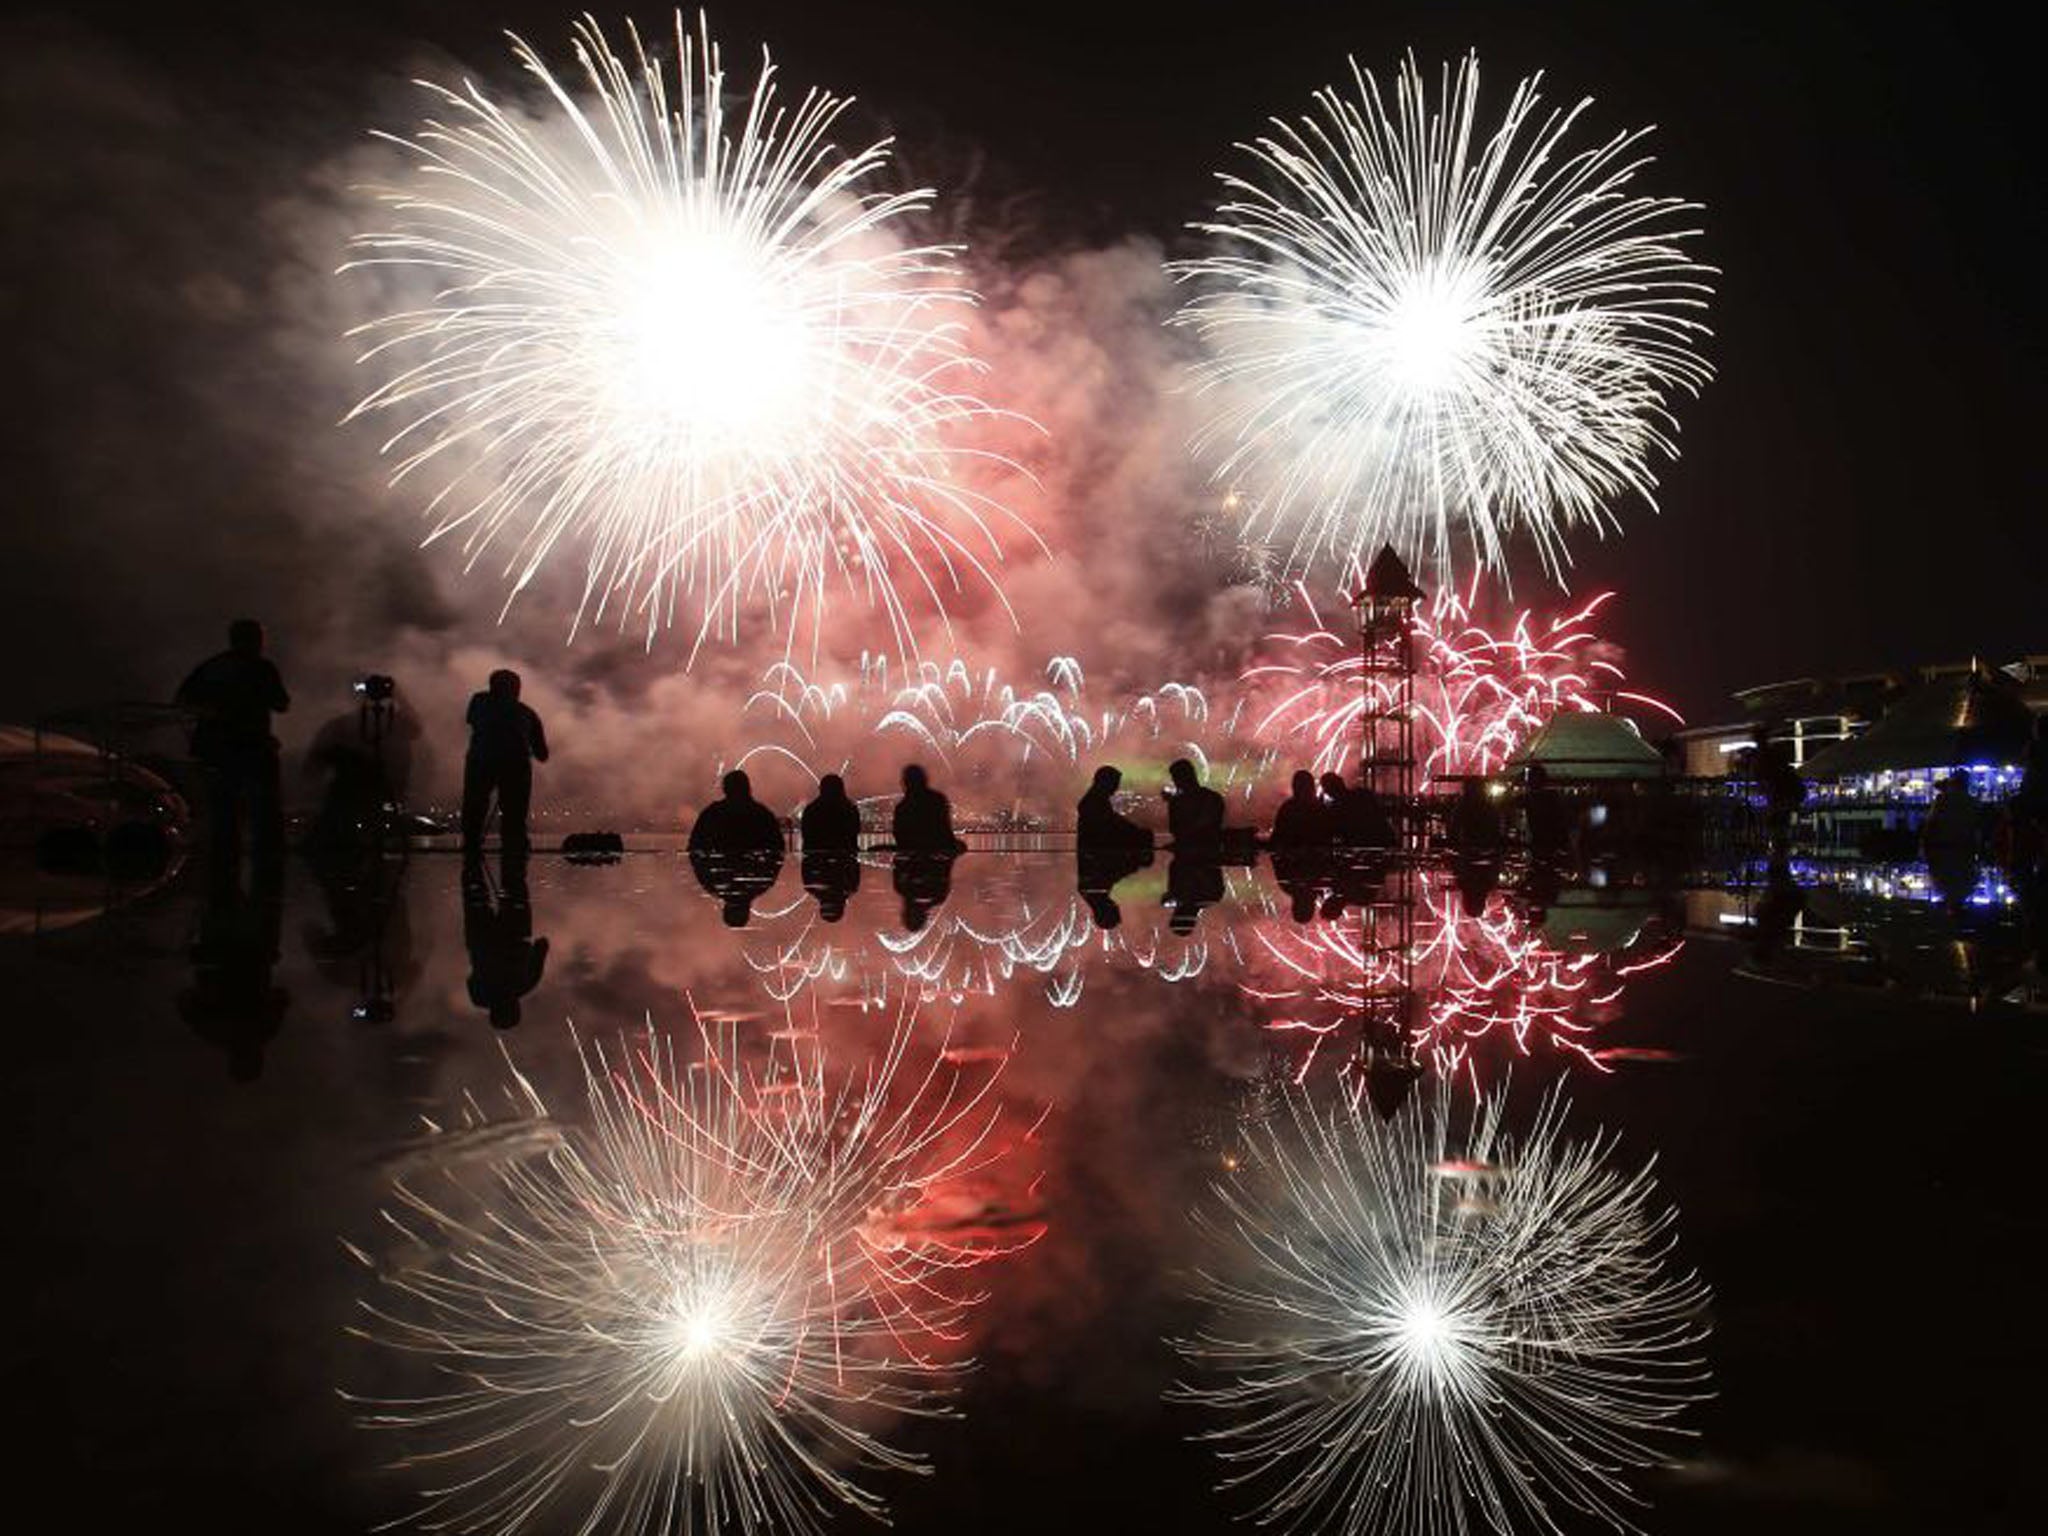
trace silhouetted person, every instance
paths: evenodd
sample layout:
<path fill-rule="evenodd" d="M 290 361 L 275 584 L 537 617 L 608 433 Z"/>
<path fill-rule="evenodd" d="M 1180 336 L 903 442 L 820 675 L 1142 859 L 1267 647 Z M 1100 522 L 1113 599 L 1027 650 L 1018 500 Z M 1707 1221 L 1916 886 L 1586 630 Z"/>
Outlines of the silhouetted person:
<path fill-rule="evenodd" d="M 1177 853 L 1168 864 L 1166 903 L 1169 913 L 1169 929 L 1177 935 L 1184 936 L 1193 933 L 1202 910 L 1223 898 L 1225 889 L 1221 865 L 1214 856 L 1197 853 Z"/>
<path fill-rule="evenodd" d="M 388 809 L 400 805 L 407 793 L 417 744 L 422 733 L 420 718 L 396 693 L 382 700 L 365 699 L 359 707 L 329 718 L 317 731 L 302 759 L 306 777 L 322 783 L 320 805 L 306 833 L 306 849 L 316 862 L 327 865 L 363 856 L 375 856 L 382 833 L 386 830 Z"/>
<path fill-rule="evenodd" d="M 857 855 L 849 851 L 828 849 L 816 850 L 807 845 L 802 856 L 800 874 L 805 889 L 816 900 L 821 920 L 834 924 L 843 918 L 848 900 L 859 889 L 861 868 Z"/>
<path fill-rule="evenodd" d="M 1271 853 L 1274 882 L 1290 898 L 1290 915 L 1297 924 L 1307 924 L 1316 918 L 1320 904 L 1331 884 L 1334 861 L 1328 847 L 1316 845 L 1274 846 Z"/>
<path fill-rule="evenodd" d="M 1095 770 L 1090 787 L 1077 804 L 1077 847 L 1084 849 L 1151 849 L 1153 841 L 1152 831 L 1135 823 L 1115 809 L 1114 800 L 1123 780 L 1119 769 L 1106 765 Z"/>
<path fill-rule="evenodd" d="M 1153 853 L 1148 834 L 1146 844 L 1083 846 L 1076 851 L 1076 890 L 1088 907 L 1097 928 L 1107 930 L 1119 927 L 1122 911 L 1112 895 L 1115 885 L 1130 874 L 1152 863 Z"/>
<path fill-rule="evenodd" d="M 852 852 L 858 848 L 861 827 L 858 807 L 847 794 L 843 778 L 838 773 L 825 774 L 819 781 L 817 794 L 802 810 L 799 823 L 801 844 L 806 853 L 831 851 Z"/>
<path fill-rule="evenodd" d="M 548 951 L 548 939 L 532 937 L 533 920 L 526 876 L 527 860 L 524 852 L 508 850 L 503 856 L 501 889 L 493 893 L 480 861 L 470 863 L 463 876 L 464 936 L 470 967 L 466 990 L 473 1005 L 485 1011 L 494 1029 L 511 1029 L 521 1021 L 522 1000 L 541 981 Z"/>
<path fill-rule="evenodd" d="M 1276 812 L 1268 843 L 1274 851 L 1327 846 L 1333 838 L 1330 817 L 1320 797 L 1315 776 L 1307 770 L 1298 770 L 1293 774 L 1290 795 Z"/>
<path fill-rule="evenodd" d="M 490 675 L 487 690 L 473 695 L 466 711 L 471 734 L 464 769 L 462 835 L 464 852 L 473 855 L 480 850 L 493 797 L 500 812 L 502 848 L 509 853 L 523 852 L 529 844 L 528 818 L 532 791 L 532 764 L 548 760 L 549 750 L 539 715 L 520 701 L 521 679 L 516 672 L 501 668 Z"/>
<path fill-rule="evenodd" d="M 930 913 L 950 896 L 951 873 L 955 856 L 951 851 L 922 853 L 899 851 L 892 860 L 892 878 L 894 887 L 902 902 L 901 924 L 909 932 L 921 931 L 927 924 Z"/>
<path fill-rule="evenodd" d="M 1920 839 L 1923 856 L 1931 866 L 1974 864 L 1981 843 L 1980 806 L 1972 794 L 1966 772 L 1955 770 L 1941 781 L 1929 810 L 1920 827 Z"/>
<path fill-rule="evenodd" d="M 1792 760 L 1791 752 L 1783 741 L 1773 737 L 1782 727 L 1776 722 L 1767 722 L 1757 730 L 1757 743 L 1751 754 L 1752 771 L 1765 800 L 1767 836 L 1770 850 L 1775 854 L 1784 851 L 1789 843 L 1791 817 L 1805 801 L 1805 784 Z"/>
<path fill-rule="evenodd" d="M 902 769 L 903 794 L 893 811 L 891 836 L 898 852 L 924 854 L 959 854 L 966 846 L 954 833 L 948 797 L 930 786 L 928 775 L 923 767 L 913 764 Z"/>
<path fill-rule="evenodd" d="M 1469 857 L 1485 857 L 1498 853 L 1502 842 L 1501 819 L 1482 780 L 1467 778 L 1448 818 L 1448 839 L 1453 849 Z"/>
<path fill-rule="evenodd" d="M 1224 832 L 1225 803 L 1221 794 L 1201 784 L 1194 766 L 1189 759 L 1174 760 L 1169 769 L 1169 785 L 1166 790 L 1169 830 L 1175 848 L 1199 850 L 1213 855 L 1220 852 Z"/>
<path fill-rule="evenodd" d="M 1345 848 L 1375 850 L 1393 848 L 1398 840 L 1395 827 L 1380 797 L 1363 778 L 1356 786 L 1347 786 L 1337 773 L 1325 773 L 1322 784 L 1336 843 Z"/>
<path fill-rule="evenodd" d="M 1571 853 L 1571 813 L 1561 794 L 1550 785 L 1547 771 L 1538 763 L 1528 767 L 1522 807 L 1527 826 L 1529 856 L 1532 860 L 1547 864 L 1568 863 Z"/>
<path fill-rule="evenodd" d="M 249 821 L 253 857 L 260 867 L 279 864 L 282 852 L 282 820 L 277 743 L 271 729 L 271 716 L 289 710 L 289 697 L 277 667 L 264 655 L 265 637 L 260 622 L 240 618 L 229 625 L 228 649 L 199 664 L 179 685 L 174 701 L 196 717 L 190 747 L 202 766 L 206 788 L 213 859 L 220 878 L 239 863 L 241 821 Z"/>
<path fill-rule="evenodd" d="M 706 806 L 695 820 L 687 841 L 690 853 L 775 853 L 779 857 L 785 847 L 782 827 L 772 812 L 752 796 L 750 779 L 743 769 L 726 772 L 721 781 L 722 798 Z"/>

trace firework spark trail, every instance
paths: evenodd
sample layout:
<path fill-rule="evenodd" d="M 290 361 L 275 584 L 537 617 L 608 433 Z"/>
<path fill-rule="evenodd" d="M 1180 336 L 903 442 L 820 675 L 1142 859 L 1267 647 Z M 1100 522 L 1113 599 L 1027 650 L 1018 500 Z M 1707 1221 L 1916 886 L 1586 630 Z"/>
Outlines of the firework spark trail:
<path fill-rule="evenodd" d="M 1243 799 L 1255 792 L 1271 762 L 1271 753 L 1250 742 L 1243 701 L 1228 711 L 1215 710 L 1203 688 L 1179 679 L 1110 701 L 1096 697 L 1078 661 L 1069 655 L 1048 658 L 1041 683 L 1015 684 L 994 667 L 959 660 L 917 662 L 893 675 L 887 658 L 867 655 L 853 681 L 818 682 L 788 660 L 771 665 L 743 710 L 763 732 L 738 758 L 738 767 L 777 761 L 797 764 L 810 784 L 823 772 L 846 772 L 884 743 L 932 760 L 970 794 L 996 798 L 994 806 L 971 805 L 969 814 L 1024 815 L 1024 776 L 1045 772 L 1031 809 L 1064 815 L 1072 806 L 1059 795 L 1078 796 L 1092 767 L 1101 762 L 1159 764 L 1172 757 L 1187 756 L 1214 788 Z"/>
<path fill-rule="evenodd" d="M 820 1530 L 838 1505 L 884 1513 L 863 1472 L 927 1470 L 924 1461 L 883 1438 L 891 1417 L 945 1413 L 963 1323 L 979 1296 L 963 1284 L 967 1270 L 1036 1236 L 1025 1224 L 954 1235 L 925 1214 L 934 1193 L 970 1181 L 1006 1152 L 991 1070 L 969 1075 L 942 1045 L 920 1061 L 908 1012 L 876 1053 L 851 1071 L 829 1073 L 814 1032 L 781 1031 L 764 1066 L 743 1063 L 735 1030 L 700 1019 L 701 1060 L 680 1061 L 673 1040 L 651 1029 L 611 1053 L 596 1043 L 581 1049 L 589 1124 L 570 1128 L 543 1156 L 505 1162 L 481 1191 L 448 1170 L 446 1192 L 431 1196 L 400 1183 L 387 1221 L 430 1261 L 386 1271 L 361 1336 L 426 1358 L 449 1386 L 429 1396 L 364 1401 L 366 1424 L 406 1434 L 409 1463 L 435 1476 L 412 1523 L 490 1532 L 546 1527 L 591 1532 Z M 550 1122 L 539 1093 L 516 1070 L 509 1094 L 519 1117 Z"/>
<path fill-rule="evenodd" d="M 908 243 L 901 232 L 932 203 L 931 191 L 876 191 L 891 159 L 888 139 L 844 155 L 830 139 L 850 101 L 813 89 L 792 107 L 780 101 L 767 57 L 750 93 L 729 90 L 708 26 L 693 38 L 677 14 L 674 85 L 633 28 L 624 58 L 588 17 L 574 31 L 583 97 L 516 36 L 512 51 L 547 96 L 547 120 L 531 123 L 472 83 L 458 91 L 422 82 L 441 111 L 409 139 L 383 135 L 412 158 L 412 178 L 379 192 L 392 226 L 356 237 L 351 268 L 388 268 L 433 282 L 432 298 L 361 325 L 365 361 L 388 372 L 351 415 L 392 416 L 395 478 L 438 473 L 430 540 L 459 533 L 471 564 L 507 543 L 508 606 L 565 544 L 583 548 L 586 574 L 574 622 L 641 619 L 649 638 L 694 602 L 697 641 L 735 634 L 757 598 L 776 626 L 822 628 L 829 590 L 845 585 L 885 611 L 901 653 L 916 655 L 913 589 L 938 610 L 971 578 L 996 590 L 997 524 L 1016 520 L 969 483 L 974 462 L 994 457 L 957 443 L 961 430 L 998 413 L 974 395 L 962 320 L 975 298 L 960 285 L 952 248 Z"/>
<path fill-rule="evenodd" d="M 1652 1172 L 1613 1172 L 1614 1139 L 1566 1140 L 1562 1100 L 1547 1098 L 1526 1136 L 1507 1132 L 1499 1098 L 1479 1100 L 1460 1135 L 1444 1094 L 1383 1121 L 1348 1097 L 1320 1111 L 1297 1091 L 1284 1112 L 1254 1129 L 1242 1166 L 1196 1215 L 1210 1248 L 1196 1287 L 1212 1313 L 1204 1331 L 1176 1344 L 1195 1376 L 1172 1395 L 1209 1410 L 1218 1424 L 1206 1434 L 1230 1469 L 1225 1484 L 1252 1490 L 1258 1521 L 1300 1530 L 1458 1536 L 1476 1529 L 1557 1531 L 1564 1507 L 1630 1530 L 1628 1473 L 1667 1455 L 1682 1411 L 1705 1393 L 1705 1285 L 1670 1265 L 1673 1213 L 1655 1209 Z"/>
<path fill-rule="evenodd" d="M 1649 695 L 1623 690 L 1624 671 L 1600 653 L 1605 645 L 1593 624 L 1614 594 L 1604 592 L 1567 615 L 1545 623 L 1524 609 L 1503 630 L 1489 630 L 1472 618 L 1480 587 L 1476 576 L 1463 591 L 1445 586 L 1415 612 L 1413 631 L 1416 657 L 1414 712 L 1423 749 L 1423 776 L 1496 774 L 1523 743 L 1559 711 L 1602 711 L 1615 698 L 1635 703 L 1682 723 L 1675 709 Z M 1264 645 L 1270 657 L 1245 668 L 1241 680 L 1262 699 L 1252 714 L 1252 733 L 1278 756 L 1291 748 L 1309 753 L 1316 771 L 1345 769 L 1357 755 L 1365 714 L 1396 707 L 1395 681 L 1365 672 L 1356 635 L 1329 628 L 1305 583 L 1295 590 L 1311 624 L 1306 630 L 1270 635 Z"/>
<path fill-rule="evenodd" d="M 1563 565 L 1571 532 L 1613 525 L 1610 502 L 1630 492 L 1654 503 L 1653 457 L 1675 455 L 1671 401 L 1702 389 L 1712 372 L 1699 353 L 1712 272 L 1686 253 L 1696 204 L 1635 194 L 1642 130 L 1572 148 L 1584 101 L 1568 110 L 1541 110 L 1540 76 L 1520 82 L 1490 134 L 1479 122 L 1479 62 L 1470 54 L 1431 91 L 1412 55 L 1403 62 L 1389 102 L 1377 78 L 1352 63 L 1352 95 L 1324 88 L 1312 113 L 1240 148 L 1254 163 L 1244 175 L 1220 174 L 1227 197 L 1213 220 L 1195 225 L 1217 243 L 1213 253 L 1172 268 L 1195 291 L 1174 322 L 1192 328 L 1207 348 L 1195 379 L 1212 412 L 1195 445 L 1214 460 L 1214 479 L 1247 500 L 1250 539 L 1291 538 L 1287 569 L 1354 562 L 1383 542 L 1447 575 L 1454 548 L 1468 546 L 1478 566 L 1503 567 L 1509 536 L 1526 530 L 1553 573 Z"/>

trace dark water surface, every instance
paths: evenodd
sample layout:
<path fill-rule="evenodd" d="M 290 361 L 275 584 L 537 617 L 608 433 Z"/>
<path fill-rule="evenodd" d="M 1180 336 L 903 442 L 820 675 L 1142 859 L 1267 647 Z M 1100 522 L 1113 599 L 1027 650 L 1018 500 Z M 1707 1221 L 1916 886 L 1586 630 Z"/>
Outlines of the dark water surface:
<path fill-rule="evenodd" d="M 1225 870 L 1223 896 L 1174 932 L 1163 864 L 1117 886 L 1120 927 L 1098 929 L 1066 855 L 971 853 L 914 934 L 885 861 L 870 860 L 842 921 L 823 924 L 792 860 L 734 929 L 675 852 L 636 852 L 609 866 L 534 858 L 525 914 L 496 881 L 466 903 L 458 860 L 435 852 L 327 883 L 295 863 L 277 911 L 212 903 L 196 877 L 60 930 L 0 937 L 16 1135 L 6 1166 L 17 1484 L 62 1497 L 71 1529 L 362 1532 L 414 1509 L 422 1478 L 341 1394 L 390 1389 L 389 1352 L 348 1332 L 377 1282 L 344 1241 L 393 1266 L 392 1185 L 544 1155 L 541 1132 L 495 1113 L 513 1064 L 567 1125 L 584 1117 L 576 1043 L 651 1026 L 692 1048 L 704 1017 L 748 1040 L 791 1028 L 851 1061 L 877 1049 L 915 1003 L 920 1037 L 990 1067 L 1011 1163 L 977 1182 L 958 1221 L 1019 1249 L 979 1267 L 957 1418 L 880 1425 L 878 1434 L 930 1457 L 932 1474 L 867 1476 L 904 1531 L 1226 1531 L 1258 1506 L 1247 1490 L 1219 1489 L 1210 1409 L 1161 1399 L 1190 1370 L 1168 1343 L 1204 1327 L 1190 1281 L 1206 1240 L 1188 1218 L 1296 1081 L 1326 1104 L 1357 1088 L 1357 914 L 1297 925 L 1268 868 Z M 1659 1206 L 1676 1206 L 1674 1265 L 1709 1285 L 1711 1397 L 1685 1411 L 1671 1467 L 1629 1474 L 1645 1531 L 1935 1532 L 2041 1529 L 2044 1063 L 2041 978 L 2017 901 L 1945 902 L 1894 872 L 1769 903 L 1701 877 L 1689 889 L 1565 889 L 1538 915 L 1509 890 L 1466 910 L 1442 871 L 1417 877 L 1413 1021 L 1435 1021 L 1415 1099 L 1485 1087 L 1525 1126 L 1548 1084 L 1563 1079 L 1573 1134 L 1613 1134 L 1625 1174 L 1654 1157 Z M 465 1094 L 500 1128 L 462 1132 Z M 1559 1503 L 1561 1529 L 1599 1528 Z M 873 1528 L 847 1509 L 828 1528 Z"/>

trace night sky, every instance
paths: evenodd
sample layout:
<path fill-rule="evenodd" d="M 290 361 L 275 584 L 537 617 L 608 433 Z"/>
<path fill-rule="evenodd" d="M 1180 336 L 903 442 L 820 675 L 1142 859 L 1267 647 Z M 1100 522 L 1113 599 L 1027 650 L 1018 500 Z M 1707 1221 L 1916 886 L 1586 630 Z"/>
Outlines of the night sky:
<path fill-rule="evenodd" d="M 1662 516 L 1624 506 L 1622 538 L 1578 547 L 1577 586 L 1624 588 L 1614 625 L 1634 676 L 1705 720 L 1729 713 L 1729 689 L 1782 677 L 2045 650 L 2037 355 L 2041 204 L 2024 155 L 2040 91 L 2013 36 L 1982 7 L 1646 5 L 995 5 L 756 1 L 718 8 L 712 20 L 735 62 L 768 41 L 792 85 L 829 84 L 899 133 L 911 165 L 979 162 L 983 195 L 1020 196 L 1046 249 L 1148 236 L 1174 250 L 1232 142 L 1341 76 L 1347 51 L 1384 70 L 1409 46 L 1428 62 L 1477 46 L 1493 92 L 1541 67 L 1558 97 L 1595 96 L 1601 129 L 1656 123 L 1651 188 L 1706 204 L 1702 257 L 1724 269 L 1713 311 L 1715 383 L 1680 409 L 1682 458 L 1662 468 Z M 0 715 L 109 695 L 147 683 L 114 631 L 140 610 L 183 632 L 232 582 L 248 540 L 210 546 L 188 607 L 152 594 L 148 577 L 92 556 L 97 542 L 156 538 L 121 526 L 120 491 L 80 465 L 161 453 L 174 480 L 180 414 L 159 401 L 188 390 L 204 355 L 168 356 L 123 294 L 152 245 L 231 238 L 236 215 L 213 212 L 187 230 L 173 205 L 123 201 L 152 156 L 197 166 L 231 211 L 247 168 L 247 216 L 377 121 L 403 128 L 401 77 L 438 53 L 502 75 L 504 25 L 561 55 L 572 8 L 528 3 L 356 3 L 326 9 L 200 3 L 140 13 L 89 4 L 7 22 L 5 303 L 10 467 L 0 638 L 11 658 Z M 114 153 L 55 122 L 52 56 L 145 84 L 162 118 Z M 252 557 L 273 574 L 297 559 L 297 532 Z M 19 662 L 55 631 L 67 637 L 44 667 Z M 1531 568 L 1520 593 L 1547 601 Z"/>

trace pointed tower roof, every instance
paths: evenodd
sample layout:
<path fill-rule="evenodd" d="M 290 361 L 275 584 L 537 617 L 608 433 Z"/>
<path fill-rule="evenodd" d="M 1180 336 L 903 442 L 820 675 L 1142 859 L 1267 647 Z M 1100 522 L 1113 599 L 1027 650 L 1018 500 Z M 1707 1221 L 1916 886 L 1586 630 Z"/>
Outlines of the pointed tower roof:
<path fill-rule="evenodd" d="M 1426 596 L 1389 542 L 1377 554 L 1366 574 L 1363 587 L 1353 600 L 1355 606 L 1367 600 L 1383 601 L 1403 598 L 1419 601 Z"/>

